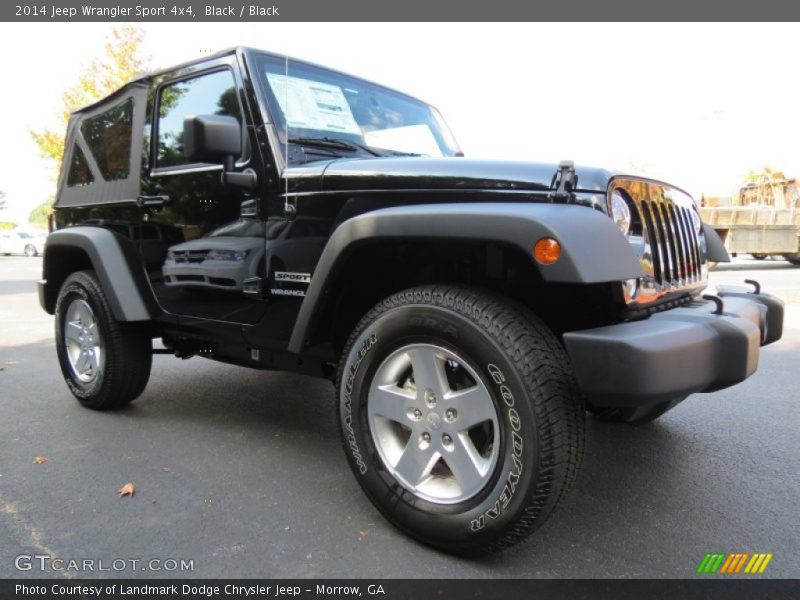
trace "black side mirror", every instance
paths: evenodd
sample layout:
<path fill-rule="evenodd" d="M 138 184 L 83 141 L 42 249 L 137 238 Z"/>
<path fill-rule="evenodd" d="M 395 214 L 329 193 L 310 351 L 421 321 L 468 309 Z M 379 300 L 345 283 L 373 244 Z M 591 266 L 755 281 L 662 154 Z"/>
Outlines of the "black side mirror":
<path fill-rule="evenodd" d="M 242 153 L 242 138 L 241 127 L 237 119 L 229 116 L 209 115 L 199 115 L 197 116 L 187 116 L 184 120 L 184 127 L 183 144 L 184 154 L 190 162 L 227 163 L 240 157 Z"/>
<path fill-rule="evenodd" d="M 235 161 L 243 155 L 242 130 L 239 122 L 235 117 L 216 115 L 197 115 L 184 118 L 183 135 L 183 146 L 184 154 L 189 161 L 223 164 L 223 183 L 250 190 L 256 187 L 256 174 L 251 168 L 241 172 L 235 172 Z"/>

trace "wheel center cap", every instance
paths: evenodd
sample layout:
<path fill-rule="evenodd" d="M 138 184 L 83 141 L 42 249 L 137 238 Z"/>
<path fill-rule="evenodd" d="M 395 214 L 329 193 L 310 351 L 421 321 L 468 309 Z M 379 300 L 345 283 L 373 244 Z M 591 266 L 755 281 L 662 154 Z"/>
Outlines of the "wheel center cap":
<path fill-rule="evenodd" d="M 442 417 L 438 413 L 434 412 L 430 412 L 426 417 L 426 421 L 430 428 L 435 431 L 438 430 L 441 426 L 442 421 Z"/>

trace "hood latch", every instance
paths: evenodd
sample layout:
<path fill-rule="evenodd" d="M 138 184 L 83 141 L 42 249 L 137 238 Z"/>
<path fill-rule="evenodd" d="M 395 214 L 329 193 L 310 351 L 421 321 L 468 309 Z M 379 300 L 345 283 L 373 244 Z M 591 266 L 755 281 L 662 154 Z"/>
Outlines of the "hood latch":
<path fill-rule="evenodd" d="M 557 172 L 554 175 L 551 182 L 551 187 L 555 190 L 549 193 L 548 198 L 552 202 L 572 202 L 574 198 L 573 190 L 576 188 L 578 180 L 573 161 L 564 160 L 559 163 Z"/>

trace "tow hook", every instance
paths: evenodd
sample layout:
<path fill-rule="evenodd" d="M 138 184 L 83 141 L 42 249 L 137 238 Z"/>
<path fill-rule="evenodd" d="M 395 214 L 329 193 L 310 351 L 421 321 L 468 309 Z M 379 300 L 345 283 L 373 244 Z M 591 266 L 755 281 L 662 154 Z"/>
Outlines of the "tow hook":
<path fill-rule="evenodd" d="M 723 299 L 715 295 L 707 294 L 702 296 L 703 299 L 708 300 L 714 302 L 716 307 L 712 314 L 720 315 L 724 315 L 724 304 Z"/>
<path fill-rule="evenodd" d="M 755 291 L 751 292 L 755 294 L 760 294 L 761 292 L 761 286 L 759 282 L 755 280 L 749 279 L 745 279 L 745 283 L 753 286 Z"/>

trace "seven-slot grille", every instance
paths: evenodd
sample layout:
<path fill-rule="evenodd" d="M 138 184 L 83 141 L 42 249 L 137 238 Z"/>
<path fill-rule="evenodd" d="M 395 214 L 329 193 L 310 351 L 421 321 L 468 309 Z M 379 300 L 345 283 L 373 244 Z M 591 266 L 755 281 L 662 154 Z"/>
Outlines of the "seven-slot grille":
<path fill-rule="evenodd" d="M 655 284 L 665 290 L 671 288 L 682 287 L 702 280 L 702 272 L 700 250 L 692 216 L 689 208 L 681 206 L 666 198 L 661 197 L 638 201 L 638 206 L 646 238 L 649 244 L 653 266 L 653 275 Z"/>
<path fill-rule="evenodd" d="M 173 259 L 176 263 L 202 263 L 205 259 L 208 253 L 208 250 L 179 250 L 179 251 L 172 251 Z"/>

